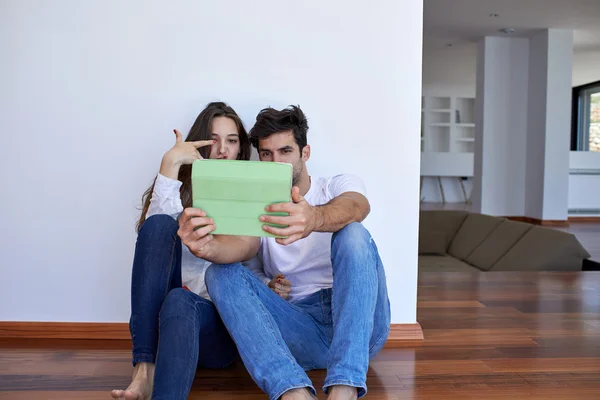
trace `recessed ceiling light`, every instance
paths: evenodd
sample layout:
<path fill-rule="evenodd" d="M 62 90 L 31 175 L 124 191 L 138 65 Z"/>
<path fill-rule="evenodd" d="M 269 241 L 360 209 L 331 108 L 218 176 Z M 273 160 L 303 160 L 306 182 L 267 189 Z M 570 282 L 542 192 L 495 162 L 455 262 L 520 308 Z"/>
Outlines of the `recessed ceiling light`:
<path fill-rule="evenodd" d="M 489 13 L 489 17 L 495 18 L 500 16 L 498 15 L 500 14 L 495 13 L 491 13 L 490 15 Z"/>
<path fill-rule="evenodd" d="M 499 33 L 500 32 L 507 34 L 511 34 L 515 32 L 516 30 L 512 28 L 501 28 L 503 29 L 499 29 Z"/>

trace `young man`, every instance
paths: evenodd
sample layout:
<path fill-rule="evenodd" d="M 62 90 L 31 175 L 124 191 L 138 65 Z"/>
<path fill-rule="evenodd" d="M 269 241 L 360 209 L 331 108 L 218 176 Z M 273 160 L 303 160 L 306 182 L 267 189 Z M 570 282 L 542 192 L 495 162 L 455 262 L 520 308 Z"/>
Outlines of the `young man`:
<path fill-rule="evenodd" d="M 186 209 L 180 221 L 179 236 L 194 254 L 217 264 L 206 271 L 206 282 L 209 293 L 225 325 L 236 343 L 244 364 L 255 381 L 272 399 L 314 399 L 315 390 L 304 370 L 327 368 L 324 390 L 331 399 L 355 399 L 366 394 L 366 375 L 370 358 L 380 351 L 389 336 L 390 310 L 384 270 L 372 237 L 360 222 L 368 215 L 370 208 L 362 182 L 352 175 L 339 175 L 329 178 L 310 177 L 306 167 L 311 148 L 307 143 L 307 121 L 302 111 L 296 106 L 279 111 L 271 108 L 261 110 L 250 133 L 253 145 L 257 148 L 261 161 L 287 162 L 293 165 L 292 202 L 267 206 L 269 212 L 283 211 L 290 215 L 282 217 L 262 215 L 261 222 L 281 224 L 288 228 L 263 227 L 266 231 L 287 237 L 283 239 L 211 236 L 214 224 L 201 210 Z M 286 302 L 239 262 L 253 257 L 258 253 L 269 279 L 282 273 L 293 285 Z"/>

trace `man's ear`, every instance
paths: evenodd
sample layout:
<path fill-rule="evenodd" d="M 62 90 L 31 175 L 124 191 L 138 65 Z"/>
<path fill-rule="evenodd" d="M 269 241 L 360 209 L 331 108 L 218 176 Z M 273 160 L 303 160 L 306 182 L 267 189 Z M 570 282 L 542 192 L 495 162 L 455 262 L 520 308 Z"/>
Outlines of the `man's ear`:
<path fill-rule="evenodd" d="M 307 145 L 303 148 L 302 153 L 302 160 L 305 162 L 309 160 L 311 152 L 310 145 Z"/>

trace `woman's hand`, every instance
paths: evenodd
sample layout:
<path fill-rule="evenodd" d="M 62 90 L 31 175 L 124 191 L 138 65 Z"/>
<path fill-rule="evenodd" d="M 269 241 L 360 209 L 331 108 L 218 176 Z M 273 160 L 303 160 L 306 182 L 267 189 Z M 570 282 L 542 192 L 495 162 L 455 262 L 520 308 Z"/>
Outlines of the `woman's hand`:
<path fill-rule="evenodd" d="M 291 291 L 291 287 L 292 285 L 290 281 L 286 279 L 283 274 L 278 274 L 269 282 L 267 286 L 277 294 L 285 300 L 287 299 Z"/>
<path fill-rule="evenodd" d="M 182 165 L 191 164 L 195 161 L 202 158 L 198 149 L 202 147 L 209 146 L 217 142 L 213 140 L 207 140 L 191 142 L 183 141 L 181 133 L 175 129 L 174 131 L 176 138 L 175 144 L 163 157 L 160 170 L 161 174 L 172 179 L 178 179 L 179 170 Z"/>

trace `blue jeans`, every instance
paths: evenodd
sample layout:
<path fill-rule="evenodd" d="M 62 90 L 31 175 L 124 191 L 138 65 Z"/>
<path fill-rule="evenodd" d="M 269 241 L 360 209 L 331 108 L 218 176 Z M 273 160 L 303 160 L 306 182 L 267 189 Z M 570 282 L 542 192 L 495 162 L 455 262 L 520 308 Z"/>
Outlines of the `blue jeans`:
<path fill-rule="evenodd" d="M 221 320 L 213 303 L 181 287 L 181 242 L 177 234 L 178 226 L 177 221 L 166 215 L 154 215 L 147 219 L 140 230 L 136 244 L 132 275 L 132 288 L 130 330 L 133 343 L 133 365 L 142 362 L 156 363 L 153 399 L 187 399 L 191 388 L 197 367 L 210 368 L 221 368 L 231 363 L 237 355 L 236 347 Z"/>
<path fill-rule="evenodd" d="M 181 275 L 181 242 L 177 234 L 178 226 L 177 221 L 167 215 L 154 215 L 147 219 L 142 226 L 139 232 L 136 243 L 132 270 L 131 293 L 131 314 L 129 326 L 133 344 L 133 365 L 142 362 L 155 362 L 158 344 L 159 328 L 159 314 L 162 306 L 170 290 L 182 286 Z"/>
<path fill-rule="evenodd" d="M 217 369 L 226 367 L 234 361 L 237 355 L 237 349 L 221 320 L 213 303 L 183 288 L 178 288 L 170 291 L 164 303 L 160 313 L 160 336 L 152 396 L 152 400 L 184 400 L 188 398 L 196 372 L 197 368 Z"/>
<path fill-rule="evenodd" d="M 333 288 L 319 291 L 294 304 L 287 302 L 272 291 L 242 264 L 212 265 L 206 272 L 206 283 L 212 299 L 224 323 L 237 346 L 242 360 L 257 385 L 274 400 L 289 390 L 296 388 L 307 388 L 315 394 L 315 390 L 305 371 L 313 369 L 328 369 L 323 390 L 327 393 L 330 386 L 345 385 L 356 387 L 360 398 L 367 393 L 366 376 L 370 359 L 378 353 L 386 342 L 390 328 L 390 310 L 384 269 L 375 243 L 368 231 L 360 223 L 352 223 L 333 235 L 331 247 L 331 259 L 333 267 Z"/>

